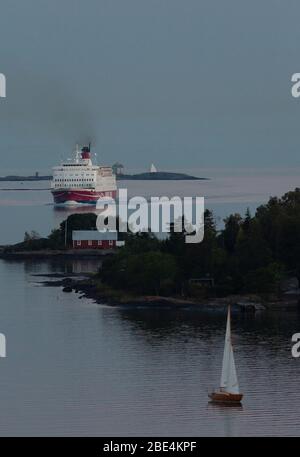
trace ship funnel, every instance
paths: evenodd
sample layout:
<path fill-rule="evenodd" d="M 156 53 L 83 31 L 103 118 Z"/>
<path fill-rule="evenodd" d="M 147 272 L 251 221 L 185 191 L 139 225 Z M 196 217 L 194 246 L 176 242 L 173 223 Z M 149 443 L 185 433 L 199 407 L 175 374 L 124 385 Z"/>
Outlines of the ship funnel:
<path fill-rule="evenodd" d="M 89 142 L 89 146 L 86 146 L 82 147 L 81 151 L 81 155 L 82 159 L 89 159 L 91 158 L 90 151 L 90 144 Z"/>

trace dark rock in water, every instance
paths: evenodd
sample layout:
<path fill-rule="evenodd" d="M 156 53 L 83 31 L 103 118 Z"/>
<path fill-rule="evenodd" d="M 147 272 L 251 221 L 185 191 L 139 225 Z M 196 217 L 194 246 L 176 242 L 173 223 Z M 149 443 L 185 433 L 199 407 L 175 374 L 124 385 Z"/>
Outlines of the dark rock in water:
<path fill-rule="evenodd" d="M 292 277 L 285 279 L 280 282 L 280 290 L 282 294 L 282 296 L 284 300 L 295 299 L 299 299 L 300 294 L 299 281 L 297 277 Z"/>
<path fill-rule="evenodd" d="M 67 286 L 63 288 L 63 292 L 67 292 L 68 293 L 72 292 L 73 289 L 71 288 L 73 287 Z"/>
<path fill-rule="evenodd" d="M 244 296 L 245 297 L 239 296 L 240 297 L 234 296 L 229 296 L 222 299 L 216 299 L 210 300 L 210 307 L 216 310 L 222 311 L 223 312 L 227 312 L 228 306 L 229 304 L 233 313 L 248 313 L 253 314 L 258 311 L 262 311 L 266 310 L 266 306 L 258 301 L 257 301 L 250 297 Z"/>
<path fill-rule="evenodd" d="M 280 290 L 285 293 L 299 289 L 299 282 L 297 277 L 292 277 L 285 279 L 280 282 Z"/>
<path fill-rule="evenodd" d="M 250 312 L 250 313 L 254 313 L 257 311 L 262 311 L 266 309 L 265 306 L 260 303 L 254 302 L 242 301 L 238 301 L 240 302 L 236 302 L 233 306 L 237 307 L 241 312 L 245 313 Z"/>
<path fill-rule="evenodd" d="M 73 280 L 71 278 L 67 277 L 68 278 L 63 278 L 62 280 L 62 284 L 66 285 L 70 285 L 71 284 Z"/>
<path fill-rule="evenodd" d="M 256 309 L 254 304 L 250 303 L 236 303 L 236 304 L 232 306 L 234 306 L 238 307 L 241 312 L 246 313 L 250 312 L 251 313 L 255 313 Z"/>

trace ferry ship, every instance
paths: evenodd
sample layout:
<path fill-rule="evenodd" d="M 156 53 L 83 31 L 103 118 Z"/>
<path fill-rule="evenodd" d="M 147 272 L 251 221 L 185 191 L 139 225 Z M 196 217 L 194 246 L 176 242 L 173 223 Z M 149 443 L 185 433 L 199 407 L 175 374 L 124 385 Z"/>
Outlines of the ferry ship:
<path fill-rule="evenodd" d="M 51 184 L 51 191 L 56 205 L 94 204 L 96 204 L 99 198 L 116 198 L 117 187 L 116 182 L 116 178 L 111 167 L 107 166 L 102 166 L 92 164 L 90 143 L 88 146 L 83 146 L 80 150 L 77 144 L 73 159 L 68 160 L 60 165 L 53 168 L 53 178 Z"/>

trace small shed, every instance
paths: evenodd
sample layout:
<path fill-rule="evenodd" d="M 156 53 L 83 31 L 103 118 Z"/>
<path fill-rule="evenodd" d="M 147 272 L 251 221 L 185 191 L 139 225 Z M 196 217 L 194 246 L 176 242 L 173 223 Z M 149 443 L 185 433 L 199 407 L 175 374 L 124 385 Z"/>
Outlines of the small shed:
<path fill-rule="evenodd" d="M 214 278 L 213 278 L 209 276 L 205 276 L 207 277 L 193 278 L 189 279 L 189 283 L 191 284 L 208 287 L 213 288 L 214 286 Z"/>

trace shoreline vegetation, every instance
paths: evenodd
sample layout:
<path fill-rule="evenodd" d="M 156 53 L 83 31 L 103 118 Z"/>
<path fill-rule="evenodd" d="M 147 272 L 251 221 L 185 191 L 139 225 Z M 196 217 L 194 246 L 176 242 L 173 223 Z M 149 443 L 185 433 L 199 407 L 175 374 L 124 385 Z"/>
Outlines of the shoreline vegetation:
<path fill-rule="evenodd" d="M 299 285 L 300 267 L 300 189 L 296 188 L 281 197 L 271 197 L 267 203 L 258 207 L 254 215 L 247 209 L 245 215 L 231 214 L 224 221 L 224 226 L 221 230 L 217 229 L 213 213 L 206 208 L 204 218 L 204 240 L 198 244 L 185 244 L 185 232 L 176 232 L 175 224 L 171 224 L 170 233 L 167 239 L 160 239 L 148 232 L 119 234 L 125 242 L 125 246 L 114 251 L 112 255 L 102 257 L 99 263 L 99 272 L 85 279 L 63 278 L 56 281 L 45 281 L 46 285 L 59 285 L 64 287 L 65 292 L 75 291 L 95 300 L 99 303 L 106 303 L 114 305 L 129 304 L 157 306 L 200 306 L 204 309 L 219 309 L 230 303 L 242 311 L 257 311 L 265 309 L 299 309 L 300 291 Z M 70 256 L 72 251 L 71 230 L 91 230 L 96 228 L 96 214 L 73 214 L 46 238 L 41 238 L 35 232 L 25 233 L 24 241 L 15 245 L 2 247 L 1 257 L 8 258 L 24 257 L 35 258 L 38 252 L 45 256 L 58 252 L 62 255 Z"/>
<path fill-rule="evenodd" d="M 58 280 L 45 280 L 41 283 L 48 287 L 62 287 L 63 291 L 68 293 L 73 292 L 79 295 L 80 299 L 84 297 L 92 300 L 98 304 L 104 304 L 112 306 L 150 307 L 178 309 L 179 308 L 194 308 L 204 311 L 218 311 L 226 312 L 230 303 L 233 312 L 252 313 L 261 311 L 288 310 L 293 310 L 298 309 L 297 304 L 289 300 L 285 300 L 275 299 L 274 301 L 266 300 L 262 300 L 262 297 L 257 295 L 235 295 L 219 298 L 205 298 L 201 299 L 185 298 L 178 296 L 139 295 L 128 292 L 128 290 L 119 290 L 113 289 L 98 281 L 97 275 L 89 275 L 84 279 L 73 278 L 69 275 Z"/>
<path fill-rule="evenodd" d="M 52 176 L 48 175 L 40 176 L 39 175 L 25 176 L 10 175 L 8 176 L 0 177 L 0 182 L 6 182 L 25 181 L 37 181 L 52 180 Z"/>

